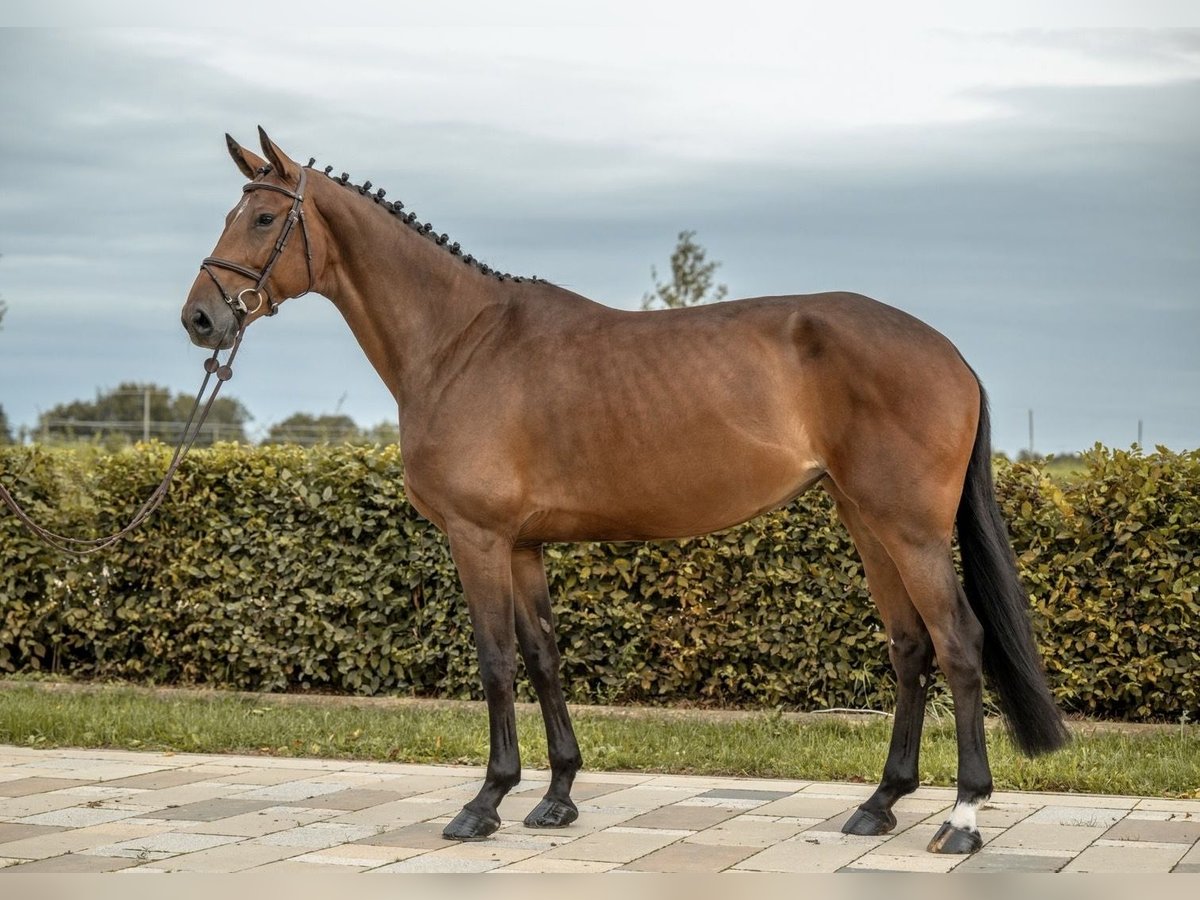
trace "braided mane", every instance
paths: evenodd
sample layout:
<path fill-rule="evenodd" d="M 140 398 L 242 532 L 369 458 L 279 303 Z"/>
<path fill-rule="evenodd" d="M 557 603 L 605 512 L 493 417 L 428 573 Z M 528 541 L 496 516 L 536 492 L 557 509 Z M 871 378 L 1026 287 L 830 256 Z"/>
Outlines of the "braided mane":
<path fill-rule="evenodd" d="M 332 176 L 333 166 L 325 166 L 323 172 L 332 181 L 369 198 L 386 209 L 400 221 L 427 239 L 442 247 L 450 254 L 458 258 L 464 263 L 474 267 L 485 275 L 494 277 L 501 281 L 510 280 L 516 282 L 546 283 L 544 279 L 534 276 L 516 276 L 496 270 L 469 254 L 464 254 L 458 242 L 450 243 L 448 235 L 435 233 L 431 223 L 420 221 L 414 212 L 405 212 L 403 203 L 399 201 L 388 201 L 384 199 L 387 191 L 378 188 L 373 194 L 369 193 L 373 183 L 367 179 L 360 186 L 350 182 L 348 173 L 343 172 L 338 176 Z M 315 158 L 310 158 L 307 167 L 311 169 L 315 164 Z"/>

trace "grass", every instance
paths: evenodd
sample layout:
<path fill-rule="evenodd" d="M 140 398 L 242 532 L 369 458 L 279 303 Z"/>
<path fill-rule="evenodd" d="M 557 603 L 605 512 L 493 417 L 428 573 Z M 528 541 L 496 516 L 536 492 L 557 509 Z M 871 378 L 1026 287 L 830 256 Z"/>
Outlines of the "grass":
<path fill-rule="evenodd" d="M 72 747 L 321 757 L 423 763 L 480 764 L 486 762 L 487 718 L 481 706 L 460 704 L 385 703 L 315 698 L 318 702 L 296 702 L 297 698 L 153 691 L 129 687 L 93 687 L 58 692 L 37 684 L 8 682 L 0 692 L 0 743 L 41 748 Z M 890 732 L 890 719 L 874 717 L 867 721 L 763 713 L 730 716 L 672 711 L 617 712 L 582 708 L 574 714 L 577 732 L 588 769 L 876 782 L 881 774 Z M 989 730 L 989 750 L 997 789 L 1200 797 L 1200 725 L 1125 728 L 1074 725 L 1075 739 L 1067 750 L 1031 761 L 1018 755 L 999 727 Z M 920 760 L 923 784 L 953 785 L 956 756 L 951 722 L 928 722 Z M 542 721 L 534 709 L 517 712 L 524 766 L 547 767 Z"/>

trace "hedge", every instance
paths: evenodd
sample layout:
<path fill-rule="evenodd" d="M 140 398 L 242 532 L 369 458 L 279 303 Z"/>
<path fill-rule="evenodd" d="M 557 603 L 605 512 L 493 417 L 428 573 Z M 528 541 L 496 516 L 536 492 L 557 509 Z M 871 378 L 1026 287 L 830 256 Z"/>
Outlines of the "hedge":
<path fill-rule="evenodd" d="M 111 551 L 81 560 L 70 560 L 36 541 L 10 514 L 0 514 L 0 672 L 59 672 L 82 678 L 113 678 L 273 691 L 304 689 L 362 694 L 393 693 L 460 698 L 480 695 L 469 621 L 443 537 L 405 502 L 400 454 L 396 448 L 220 446 L 194 451 L 179 473 L 169 499 L 151 521 Z M 787 508 L 720 534 L 675 543 L 554 545 L 546 549 L 569 696 L 575 702 L 706 704 L 754 708 L 892 707 L 894 688 L 881 627 L 866 590 L 861 564 L 825 493 L 814 490 Z M 1035 464 L 998 464 L 998 492 L 1031 599 L 1031 611 L 1053 689 L 1065 709 L 1089 715 L 1133 720 L 1195 718 L 1200 710 L 1200 559 L 1200 451 L 1143 453 L 1097 449 L 1085 454 L 1082 473 L 1058 482 Z M 111 454 L 26 447 L 0 447 L 0 476 L 39 521 L 73 534 L 114 531 L 149 492 L 166 465 L 168 450 L 154 443 Z"/>

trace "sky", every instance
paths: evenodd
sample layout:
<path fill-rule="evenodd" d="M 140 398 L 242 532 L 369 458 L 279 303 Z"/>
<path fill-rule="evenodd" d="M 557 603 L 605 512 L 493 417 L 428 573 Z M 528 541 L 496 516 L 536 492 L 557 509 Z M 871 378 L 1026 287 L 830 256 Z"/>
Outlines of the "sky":
<path fill-rule="evenodd" d="M 40 412 L 128 381 L 155 382 L 189 394 L 198 386 L 204 352 L 191 345 L 179 323 L 180 305 L 244 183 L 225 152 L 224 132 L 253 148 L 260 123 L 288 154 L 373 182 L 494 268 L 548 279 L 611 306 L 637 308 L 683 229 L 694 229 L 732 297 L 851 289 L 907 310 L 950 337 L 980 375 L 991 396 L 995 447 L 1013 455 L 1026 446 L 1032 408 L 1037 452 L 1067 454 L 1098 442 L 1127 448 L 1143 422 L 1145 446 L 1200 447 L 1200 7 L 1170 2 L 1029 5 L 741 3 L 734 14 L 704 3 L 568 5 L 537 2 L 410 9 L 363 2 L 242 6 L 217 0 L 172 21 L 150 3 L 17 3 L 0 13 L 0 31 L 0 296 L 9 304 L 0 335 L 0 402 L 14 427 L 34 425 Z M 250 328 L 228 391 L 250 409 L 252 436 L 295 411 L 348 413 L 364 426 L 395 419 L 394 403 L 331 303 L 309 295 Z"/>

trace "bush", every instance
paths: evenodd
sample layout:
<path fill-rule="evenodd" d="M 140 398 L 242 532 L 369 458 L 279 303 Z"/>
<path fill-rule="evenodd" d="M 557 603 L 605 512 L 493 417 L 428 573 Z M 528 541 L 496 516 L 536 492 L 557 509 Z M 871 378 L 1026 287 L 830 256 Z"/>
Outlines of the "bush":
<path fill-rule="evenodd" d="M 255 690 L 312 689 L 363 694 L 387 693 L 478 698 L 480 691 L 470 626 L 444 539 L 406 503 L 397 449 L 220 446 L 194 451 L 178 474 L 169 499 L 148 523 L 110 551 L 80 560 L 67 559 L 41 544 L 10 515 L 0 515 L 0 672 L 43 671 L 160 683 L 208 684 Z M 675 543 L 553 545 L 546 550 L 564 660 L 564 682 L 573 701 L 708 704 L 809 709 L 842 706 L 890 708 L 894 690 L 882 630 L 865 587 L 861 564 L 826 495 L 816 490 L 789 507 L 720 534 Z M 1196 717 L 1200 706 L 1194 674 L 1200 667 L 1200 577 L 1200 452 L 1139 454 L 1098 448 L 1085 455 L 1083 472 L 1060 484 L 1035 464 L 1000 464 L 997 489 L 1031 599 L 1035 627 L 1056 695 L 1069 711 L 1126 719 Z M 39 521 L 70 533 L 116 531 L 166 467 L 168 450 L 153 444 L 115 453 L 0 447 L 0 476 Z"/>

